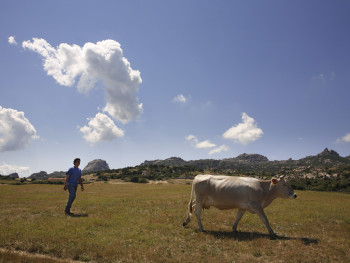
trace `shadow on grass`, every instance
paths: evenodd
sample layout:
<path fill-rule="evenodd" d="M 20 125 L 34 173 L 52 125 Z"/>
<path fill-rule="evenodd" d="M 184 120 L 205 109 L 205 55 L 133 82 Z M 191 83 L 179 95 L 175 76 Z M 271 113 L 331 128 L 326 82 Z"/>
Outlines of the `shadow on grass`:
<path fill-rule="evenodd" d="M 238 241 L 251 241 L 255 239 L 262 238 L 264 238 L 272 240 L 299 240 L 305 245 L 317 244 L 319 243 L 319 239 L 313 239 L 302 237 L 292 237 L 276 235 L 277 236 L 271 236 L 267 234 L 264 234 L 256 232 L 233 232 L 213 231 L 204 231 L 204 235 L 205 234 L 211 235 L 217 238 L 227 238 L 232 239 Z"/>
<path fill-rule="evenodd" d="M 88 214 L 74 214 L 70 215 L 70 217 L 75 217 L 73 218 L 78 217 L 76 218 L 83 217 L 88 217 Z"/>

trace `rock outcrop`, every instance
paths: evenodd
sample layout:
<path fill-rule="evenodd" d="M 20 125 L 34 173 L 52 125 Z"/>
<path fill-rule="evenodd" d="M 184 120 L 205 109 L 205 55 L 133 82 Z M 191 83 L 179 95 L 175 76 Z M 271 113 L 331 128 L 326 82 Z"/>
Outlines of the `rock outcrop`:
<path fill-rule="evenodd" d="M 32 179 L 45 180 L 49 178 L 49 175 L 46 173 L 48 172 L 42 171 L 38 173 L 34 173 L 27 178 Z"/>
<path fill-rule="evenodd" d="M 19 178 L 19 177 L 18 173 L 14 173 L 7 175 L 11 178 Z"/>
<path fill-rule="evenodd" d="M 86 173 L 95 172 L 99 171 L 108 170 L 110 169 L 106 161 L 100 159 L 96 159 L 94 160 L 89 162 L 82 171 L 82 173 Z"/>

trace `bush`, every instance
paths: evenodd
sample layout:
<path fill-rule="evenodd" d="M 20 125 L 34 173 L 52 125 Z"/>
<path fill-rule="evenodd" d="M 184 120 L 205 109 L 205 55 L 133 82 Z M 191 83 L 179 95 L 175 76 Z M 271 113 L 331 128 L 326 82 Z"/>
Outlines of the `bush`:
<path fill-rule="evenodd" d="M 142 178 L 138 180 L 138 183 L 148 183 L 148 180 L 144 178 Z"/>
<path fill-rule="evenodd" d="M 138 183 L 139 182 L 139 178 L 137 177 L 132 177 L 130 181 L 134 183 Z"/>

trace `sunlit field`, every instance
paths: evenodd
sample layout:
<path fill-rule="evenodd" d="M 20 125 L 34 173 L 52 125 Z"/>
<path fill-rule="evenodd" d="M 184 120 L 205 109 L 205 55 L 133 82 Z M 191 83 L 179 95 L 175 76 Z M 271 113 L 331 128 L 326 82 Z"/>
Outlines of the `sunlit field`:
<path fill-rule="evenodd" d="M 75 217 L 64 216 L 64 208 L 68 195 L 61 185 L 0 185 L 0 222 L 1 226 L 0 237 L 0 262 L 56 262 L 72 260 L 98 262 L 259 262 L 263 261 L 284 262 L 350 262 L 350 195 L 337 193 L 297 191 L 298 196 L 296 200 L 276 199 L 265 211 L 274 231 L 278 234 L 278 238 L 270 238 L 265 227 L 257 215 L 246 213 L 238 226 L 238 235 L 231 232 L 236 211 L 232 210 L 221 211 L 214 208 L 202 212 L 202 219 L 206 233 L 199 232 L 195 216 L 187 227 L 181 227 L 186 215 L 191 189 L 190 184 L 123 184 L 96 183 L 86 185 L 84 193 L 78 189 L 77 198 L 72 208 Z"/>

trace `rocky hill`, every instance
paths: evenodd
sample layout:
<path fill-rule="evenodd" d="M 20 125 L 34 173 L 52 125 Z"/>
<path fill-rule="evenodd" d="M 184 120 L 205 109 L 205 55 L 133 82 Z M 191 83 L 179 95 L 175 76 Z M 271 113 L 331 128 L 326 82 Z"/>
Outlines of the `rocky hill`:
<path fill-rule="evenodd" d="M 45 180 L 49 178 L 49 174 L 48 176 L 47 172 L 43 171 L 36 173 L 34 173 L 27 178 L 32 179 Z"/>
<path fill-rule="evenodd" d="M 111 169 L 109 167 L 109 166 L 106 161 L 100 159 L 96 159 L 88 163 L 82 171 L 82 173 L 87 173 L 100 171 L 107 170 Z"/>
<path fill-rule="evenodd" d="M 322 152 L 314 156 L 308 156 L 299 160 L 293 160 L 291 159 L 279 161 L 269 161 L 267 157 L 257 154 L 242 154 L 234 158 L 230 158 L 219 160 L 209 159 L 185 161 L 182 159 L 177 157 L 173 157 L 164 160 L 146 161 L 139 166 L 159 165 L 174 166 L 176 167 L 189 166 L 201 169 L 211 169 L 243 171 L 260 171 L 277 172 L 282 170 L 280 169 L 293 169 L 304 166 L 311 166 L 315 168 L 320 167 L 330 167 L 342 165 L 350 165 L 350 157 L 341 157 L 336 151 L 325 148 Z"/>
<path fill-rule="evenodd" d="M 14 172 L 16 173 L 12 173 L 8 175 L 10 178 L 19 178 L 19 177 L 18 173 Z"/>

